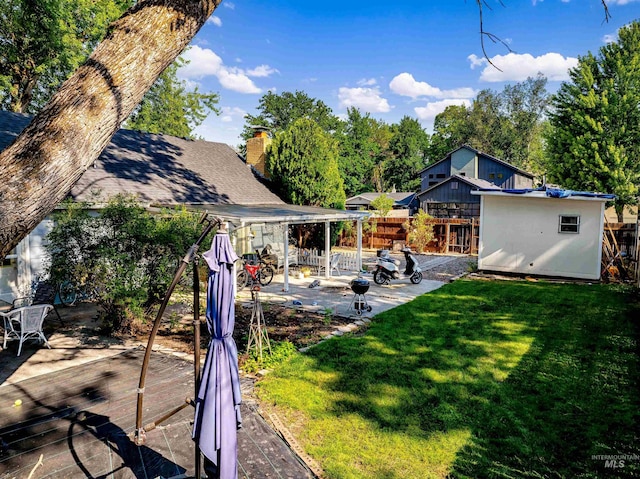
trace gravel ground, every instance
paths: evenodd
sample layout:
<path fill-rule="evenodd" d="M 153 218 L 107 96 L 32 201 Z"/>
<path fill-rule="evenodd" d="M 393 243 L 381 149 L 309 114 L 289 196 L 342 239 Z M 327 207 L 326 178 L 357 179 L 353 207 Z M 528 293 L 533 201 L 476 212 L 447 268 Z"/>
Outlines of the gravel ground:
<path fill-rule="evenodd" d="M 419 254 L 414 256 L 416 256 L 420 265 L 423 267 L 423 278 L 429 280 L 434 280 L 447 282 L 456 277 L 475 270 L 477 266 L 477 257 L 468 255 L 437 255 Z M 363 267 L 369 270 L 374 268 L 376 261 L 376 253 L 364 250 L 363 253 Z M 405 264 L 404 255 L 400 253 L 391 253 L 392 258 L 400 260 L 400 268 L 403 269 Z"/>

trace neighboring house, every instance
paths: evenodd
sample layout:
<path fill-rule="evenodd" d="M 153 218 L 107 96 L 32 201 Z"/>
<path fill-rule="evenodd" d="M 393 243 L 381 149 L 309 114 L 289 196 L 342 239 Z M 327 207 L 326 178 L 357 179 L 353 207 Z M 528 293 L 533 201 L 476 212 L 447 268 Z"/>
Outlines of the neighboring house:
<path fill-rule="evenodd" d="M 605 202 L 612 199 L 614 195 L 567 191 L 548 188 L 546 191 L 526 190 L 507 192 L 494 190 L 473 192 L 481 201 L 481 207 L 478 264 L 479 270 L 600 280 Z"/>
<path fill-rule="evenodd" d="M 69 196 L 78 201 L 85 201 L 100 204 L 117 194 L 134 194 L 144 206 L 157 205 L 167 206 L 204 204 L 211 205 L 237 204 L 251 206 L 286 206 L 284 202 L 267 188 L 259 174 L 254 173 L 254 169 L 227 144 L 202 141 L 195 141 L 158 134 L 147 134 L 129 130 L 119 130 L 100 156 L 87 170 L 74 186 Z M 0 298 L 7 301 L 28 291 L 31 286 L 32 279 L 43 271 L 43 242 L 53 223 L 48 217 L 17 246 L 0 265 Z M 7 147 L 31 121 L 29 116 L 0 110 L 0 151 Z"/>
<path fill-rule="evenodd" d="M 369 215 L 362 212 L 344 211 L 313 207 L 288 205 L 269 189 L 264 168 L 266 150 L 270 140 L 260 131 L 247 142 L 247 160 L 243 158 L 227 144 L 179 138 L 167 135 L 142 133 L 130 130 L 119 130 L 98 158 L 84 173 L 72 189 L 69 196 L 75 200 L 93 203 L 97 210 L 116 194 L 134 194 L 144 206 L 171 206 L 184 205 L 193 210 L 203 210 L 227 222 L 237 241 L 236 250 L 239 254 L 264 248 L 268 244 L 289 244 L 288 224 L 325 223 L 325 249 L 330 249 L 330 222 L 357 220 L 360 239 L 362 219 Z M 31 232 L 0 265 L 0 299 L 9 301 L 30 291 L 32 280 L 44 271 L 44 241 L 53 224 L 51 219 L 47 218 Z M 30 122 L 30 116 L 0 110 L 0 151 L 4 150 Z M 358 249 L 358 272 L 361 268 L 361 249 Z M 288 277 L 286 273 L 284 290 L 288 290 Z"/>
<path fill-rule="evenodd" d="M 411 216 L 418 210 L 418 201 L 416 192 L 399 192 L 394 193 L 384 193 L 384 194 L 395 201 L 389 216 L 404 217 Z M 361 193 L 346 200 L 346 209 L 351 210 L 373 210 L 371 203 L 383 193 Z"/>
<path fill-rule="evenodd" d="M 471 218 L 479 216 L 479 198 L 471 195 L 471 191 L 489 187 L 499 189 L 511 189 L 532 188 L 534 174 L 521 170 L 506 162 L 491 156 L 465 145 L 453 151 L 441 160 L 425 168 L 419 172 L 421 179 L 421 192 L 417 195 L 419 200 L 420 208 L 435 217 L 446 217 Z"/>

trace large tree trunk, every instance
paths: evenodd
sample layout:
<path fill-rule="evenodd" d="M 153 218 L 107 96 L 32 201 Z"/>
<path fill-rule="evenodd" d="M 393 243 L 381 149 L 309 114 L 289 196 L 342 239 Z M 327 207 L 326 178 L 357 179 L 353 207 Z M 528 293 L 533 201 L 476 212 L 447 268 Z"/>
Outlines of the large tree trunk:
<path fill-rule="evenodd" d="M 142 0 L 112 25 L 107 36 L 88 59 L 61 88 L 12 145 L 0 154 L 0 258 L 4 258 L 68 193 L 74 184 L 105 148 L 111 138 L 164 69 L 181 53 L 222 0 Z"/>

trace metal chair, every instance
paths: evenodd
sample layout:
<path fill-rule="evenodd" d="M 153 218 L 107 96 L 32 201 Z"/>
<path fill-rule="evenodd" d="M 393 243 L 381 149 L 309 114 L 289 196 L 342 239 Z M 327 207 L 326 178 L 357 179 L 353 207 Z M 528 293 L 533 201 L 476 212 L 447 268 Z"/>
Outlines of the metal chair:
<path fill-rule="evenodd" d="M 342 255 L 341 253 L 335 253 L 330 255 L 329 276 L 335 270 L 340 277 L 341 274 L 338 265 Z M 319 276 L 324 268 L 324 263 L 320 262 L 318 266 L 318 274 Z"/>
<path fill-rule="evenodd" d="M 54 303 L 56 298 L 57 290 L 55 286 L 52 282 L 46 280 L 44 281 L 38 281 L 33 292 L 32 296 L 21 297 L 13 300 L 12 309 L 16 309 L 23 306 L 47 304 L 51 305 L 60 323 L 64 326 L 64 323 Z"/>
<path fill-rule="evenodd" d="M 44 304 L 40 305 L 34 305 L 17 308 L 5 313 L 0 313 L 4 321 L 4 334 L 3 349 L 6 349 L 7 341 L 11 339 L 19 339 L 18 356 L 21 354 L 22 346 L 25 341 L 29 339 L 36 339 L 45 344 L 50 350 L 51 348 L 42 330 L 44 320 L 47 315 L 54 307 L 49 304 Z"/>

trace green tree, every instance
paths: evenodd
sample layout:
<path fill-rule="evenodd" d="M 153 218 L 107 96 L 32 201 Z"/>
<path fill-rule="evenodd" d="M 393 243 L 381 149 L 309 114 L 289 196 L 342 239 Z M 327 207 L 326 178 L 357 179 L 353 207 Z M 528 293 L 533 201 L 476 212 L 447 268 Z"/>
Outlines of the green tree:
<path fill-rule="evenodd" d="M 303 118 L 313 119 L 324 132 L 333 132 L 339 127 L 339 120 L 324 102 L 310 97 L 303 91 L 285 92 L 279 94 L 269 92 L 261 97 L 257 109 L 259 114 L 255 115 L 246 114 L 245 119 L 245 125 L 241 136 L 245 140 L 253 136 L 252 126 L 260 126 L 267 127 L 272 135 L 285 130 L 298 119 Z"/>
<path fill-rule="evenodd" d="M 344 208 L 346 198 L 342 179 L 339 172 L 336 141 L 313 120 L 305 118 L 301 118 L 294 121 L 288 129 L 276 135 L 268 151 L 266 160 L 274 185 L 284 199 L 294 204 L 327 207 Z"/>
<path fill-rule="evenodd" d="M 450 105 L 441 113 L 436 116 L 434 122 L 434 132 L 431 137 L 429 146 L 427 152 L 427 162 L 432 163 L 441 160 L 450 152 L 464 144 L 470 144 L 472 130 L 469 118 L 469 110 L 463 105 Z"/>
<path fill-rule="evenodd" d="M 425 159 L 429 144 L 429 137 L 417 120 L 406 116 L 400 120 L 399 124 L 391 126 L 392 135 L 389 146 L 391 157 L 384 162 L 384 180 L 388 188 L 395 188 L 399 191 L 416 191 L 420 186 L 420 179 L 418 173 L 426 164 Z"/>
<path fill-rule="evenodd" d="M 133 0 L 4 0 L 0 6 L 0 105 L 7 110 L 32 113 L 38 111 L 60 85 L 88 56 L 105 34 L 109 24 L 121 16 L 124 11 L 133 4 Z"/>
<path fill-rule="evenodd" d="M 383 193 L 380 195 L 371 202 L 371 207 L 378 212 L 381 217 L 386 217 L 393 208 L 395 201 L 390 197 Z"/>
<path fill-rule="evenodd" d="M 549 180 L 560 184 L 567 188 L 612 193 L 617 195 L 614 204 L 621 222 L 624 206 L 637 203 L 640 178 L 640 22 L 636 21 L 618 31 L 618 41 L 602 46 L 597 57 L 590 53 L 580 58 L 577 66 L 570 71 L 570 81 L 563 83 L 552 101 L 553 109 L 549 116 L 550 128 L 546 138 L 547 169 Z"/>
<path fill-rule="evenodd" d="M 339 160 L 340 171 L 345 185 L 345 191 L 348 198 L 363 192 L 373 191 L 375 187 L 373 182 L 374 178 L 374 169 L 381 160 L 385 151 L 388 147 L 388 143 L 380 140 L 384 137 L 381 131 L 385 129 L 386 125 L 370 117 L 369 113 L 363 114 L 356 108 L 348 108 L 347 113 L 347 119 L 337 135 L 340 147 Z"/>
<path fill-rule="evenodd" d="M 541 150 L 542 133 L 549 96 L 546 87 L 547 79 L 540 75 L 516 84 L 506 86 L 499 92 L 490 89 L 480 90 L 469 107 L 461 106 L 451 106 L 435 117 L 434 132 L 428 152 L 429 162 L 438 161 L 451 151 L 465 144 L 506 161 L 519 168 L 539 174 L 543 170 Z"/>
<path fill-rule="evenodd" d="M 189 91 L 184 81 L 177 80 L 177 70 L 186 63 L 183 59 L 178 59 L 164 71 L 143 98 L 141 102 L 126 122 L 125 127 L 130 129 L 153 133 L 162 133 L 179 137 L 193 138 L 193 129 L 202 123 L 210 110 L 218 114 L 219 110 L 214 106 L 218 103 L 219 97 L 216 93 L 205 94 L 199 93 L 197 86 L 193 91 Z"/>

